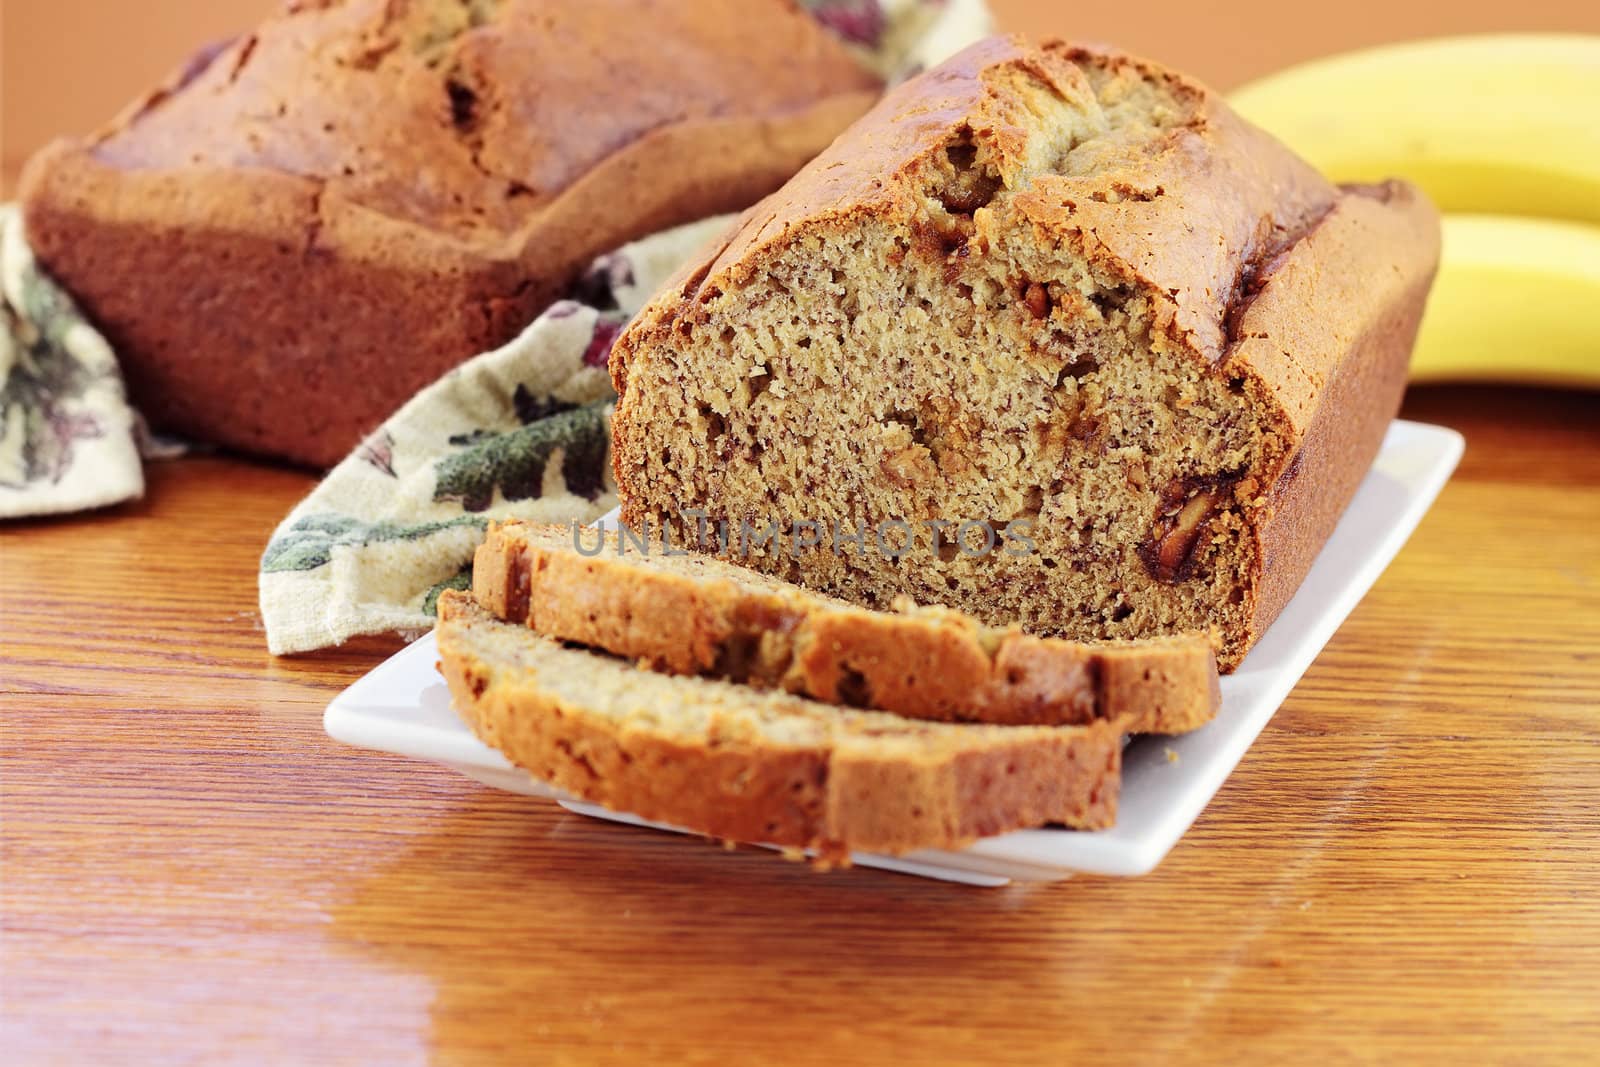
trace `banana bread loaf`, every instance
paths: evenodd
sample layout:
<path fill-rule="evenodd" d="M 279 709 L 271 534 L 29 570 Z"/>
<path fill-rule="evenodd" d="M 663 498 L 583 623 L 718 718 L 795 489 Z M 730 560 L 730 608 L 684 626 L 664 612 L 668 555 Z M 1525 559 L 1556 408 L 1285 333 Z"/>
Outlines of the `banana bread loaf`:
<path fill-rule="evenodd" d="M 815 849 L 824 860 L 844 860 L 852 850 L 900 853 L 922 848 L 958 848 L 977 838 L 1052 822 L 1085 830 L 1113 824 L 1120 783 L 1121 739 L 1115 725 L 1099 721 L 1083 726 L 995 726 L 922 722 L 880 712 L 854 710 L 714 680 L 657 674 L 615 658 L 568 647 L 487 615 L 464 593 L 449 590 L 440 597 L 437 636 L 441 667 L 456 707 L 478 737 L 543 782 L 610 808 L 727 840 Z"/>
<path fill-rule="evenodd" d="M 729 562 L 663 545 L 553 525 L 511 521 L 492 524 L 473 565 L 473 594 L 478 603 L 500 620 L 526 624 L 545 636 L 595 647 L 673 674 L 713 676 L 762 688 L 778 688 L 818 700 L 932 720 L 1049 725 L 1115 721 L 1127 732 L 1183 733 L 1214 718 L 1221 698 L 1212 648 L 1205 635 L 1185 635 L 1132 642 L 1078 643 L 982 627 L 967 616 L 947 609 L 904 606 L 894 613 L 875 612 L 810 592 Z"/>
<path fill-rule="evenodd" d="M 880 85 L 825 31 L 786 0 L 708 0 L 679 4 L 609 0 L 293 0 L 287 12 L 226 47 L 210 51 L 92 138 L 54 143 L 31 162 L 22 185 L 28 239 L 46 268 L 76 296 L 119 354 L 134 402 L 157 426 L 203 440 L 316 465 L 333 464 L 414 392 L 462 360 L 510 339 L 598 253 L 657 229 L 748 205 L 780 184 L 874 101 Z"/>
<path fill-rule="evenodd" d="M 1409 352 L 1439 252 L 1436 212 L 1407 184 L 1338 189 L 1195 82 L 1149 62 L 1102 50 L 996 37 L 901 86 L 659 293 L 615 346 L 610 370 L 622 397 L 614 421 L 614 462 L 627 524 L 696 540 L 686 509 L 707 517 L 745 564 L 866 606 L 884 606 L 902 594 L 1040 634 L 1109 639 L 1221 628 L 1220 664 L 1233 668 L 1291 597 L 1371 462 L 1400 399 Z M 782 537 L 743 539 L 777 522 Z"/>

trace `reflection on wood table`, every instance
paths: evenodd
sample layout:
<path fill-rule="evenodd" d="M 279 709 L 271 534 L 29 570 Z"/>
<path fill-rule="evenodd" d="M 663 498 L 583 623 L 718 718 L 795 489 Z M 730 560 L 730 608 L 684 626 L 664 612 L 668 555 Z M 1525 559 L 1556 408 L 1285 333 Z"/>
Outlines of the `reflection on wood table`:
<path fill-rule="evenodd" d="M 0 729 L 4 912 L 0 1044 L 14 1063 L 169 1060 L 475 1062 L 506 1052 L 528 1060 L 749 1061 L 765 1054 L 818 1063 L 885 1058 L 918 1063 L 1104 1057 L 1232 1063 L 1245 1051 L 1270 1063 L 1315 1046 L 1342 1057 L 1408 1061 L 1449 1048 L 1472 1058 L 1580 1059 L 1600 1042 L 1600 488 L 1600 396 L 1487 389 L 1418 390 L 1405 413 L 1465 431 L 1467 458 L 1416 536 L 1323 654 L 1189 836 L 1150 877 L 980 891 L 865 870 L 819 875 L 763 852 L 730 853 L 694 840 L 586 820 L 546 803 L 491 791 L 439 767 L 337 746 L 321 733 L 321 707 L 396 644 L 372 639 L 326 654 L 276 661 L 266 655 L 255 611 L 254 562 L 273 524 L 312 483 L 305 474 L 200 457 L 154 466 L 147 500 L 97 515 L 0 526 Z"/>

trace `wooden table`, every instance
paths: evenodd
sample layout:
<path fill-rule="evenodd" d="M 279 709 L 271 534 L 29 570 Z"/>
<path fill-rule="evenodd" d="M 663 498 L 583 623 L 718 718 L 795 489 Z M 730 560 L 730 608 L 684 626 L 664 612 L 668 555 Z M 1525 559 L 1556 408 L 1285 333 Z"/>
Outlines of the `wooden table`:
<path fill-rule="evenodd" d="M 272 525 L 312 483 L 302 474 L 207 457 L 154 466 L 147 500 L 96 515 L 0 527 L 3 736 L 3 1055 L 10 1062 L 482 1062 L 506 1053 L 518 1061 L 751 1062 L 765 1055 L 819 1063 L 1122 1059 L 1273 1063 L 1315 1047 L 1326 1059 L 1581 1060 L 1600 1051 L 1600 396 L 1488 389 L 1418 390 L 1407 413 L 1464 429 L 1466 461 L 1412 541 L 1322 655 L 1190 834 L 1150 877 L 977 890 L 865 870 L 820 875 L 764 853 L 729 853 L 694 840 L 585 820 L 544 802 L 492 791 L 435 766 L 338 746 L 320 730 L 325 701 L 395 646 L 379 640 L 297 660 L 268 657 L 255 612 L 254 562 Z"/>

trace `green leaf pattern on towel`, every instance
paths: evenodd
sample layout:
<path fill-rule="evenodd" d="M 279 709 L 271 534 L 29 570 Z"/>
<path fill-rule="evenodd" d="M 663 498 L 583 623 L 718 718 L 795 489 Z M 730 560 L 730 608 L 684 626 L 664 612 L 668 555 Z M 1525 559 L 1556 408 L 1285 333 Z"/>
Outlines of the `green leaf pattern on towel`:
<path fill-rule="evenodd" d="M 463 591 L 471 589 L 473 567 L 470 562 L 465 565 L 453 576 L 432 586 L 424 596 L 422 610 L 426 616 L 437 617 L 437 602 L 441 593 L 448 589 Z"/>
<path fill-rule="evenodd" d="M 444 530 L 465 526 L 484 528 L 486 521 L 476 516 L 466 515 L 446 520 L 408 524 L 383 521 L 368 523 L 350 516 L 324 513 L 304 516 L 279 533 L 268 546 L 263 556 L 260 569 L 264 573 L 313 570 L 330 562 L 335 548 L 343 546 L 363 546 L 400 540 L 419 540 Z"/>
<path fill-rule="evenodd" d="M 436 462 L 435 502 L 457 500 L 467 512 L 483 512 L 491 506 L 497 489 L 504 500 L 519 501 L 541 496 L 547 468 L 559 452 L 562 477 L 569 492 L 593 501 L 603 492 L 606 458 L 609 445 L 609 412 L 613 402 L 609 399 L 584 406 L 555 411 L 514 430 L 503 432 L 477 431 L 452 437 L 450 443 L 463 449 Z"/>

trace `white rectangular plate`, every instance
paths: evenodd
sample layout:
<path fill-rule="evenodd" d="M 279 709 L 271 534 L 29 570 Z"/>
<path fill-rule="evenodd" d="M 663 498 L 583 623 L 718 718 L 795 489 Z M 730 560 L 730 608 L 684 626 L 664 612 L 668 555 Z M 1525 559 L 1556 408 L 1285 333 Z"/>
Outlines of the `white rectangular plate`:
<path fill-rule="evenodd" d="M 1151 871 L 1192 824 L 1335 631 L 1404 544 L 1456 466 L 1464 445 L 1459 433 L 1439 427 L 1398 420 L 1390 427 L 1378 458 L 1294 598 L 1236 672 L 1222 679 L 1222 710 L 1210 725 L 1181 737 L 1137 737 L 1127 746 L 1117 825 L 1106 831 L 1030 830 L 987 839 L 958 852 L 928 851 L 901 857 L 855 856 L 855 863 L 978 885 L 998 885 L 1010 880 L 1056 880 L 1078 872 L 1130 876 Z M 388 659 L 339 695 L 327 708 L 324 721 L 329 736 L 350 744 L 444 763 L 486 784 L 515 792 L 553 798 L 577 813 L 648 826 L 643 820 L 565 798 L 531 778 L 475 738 L 452 710 L 444 681 L 435 668 L 437 649 L 431 634 Z"/>

